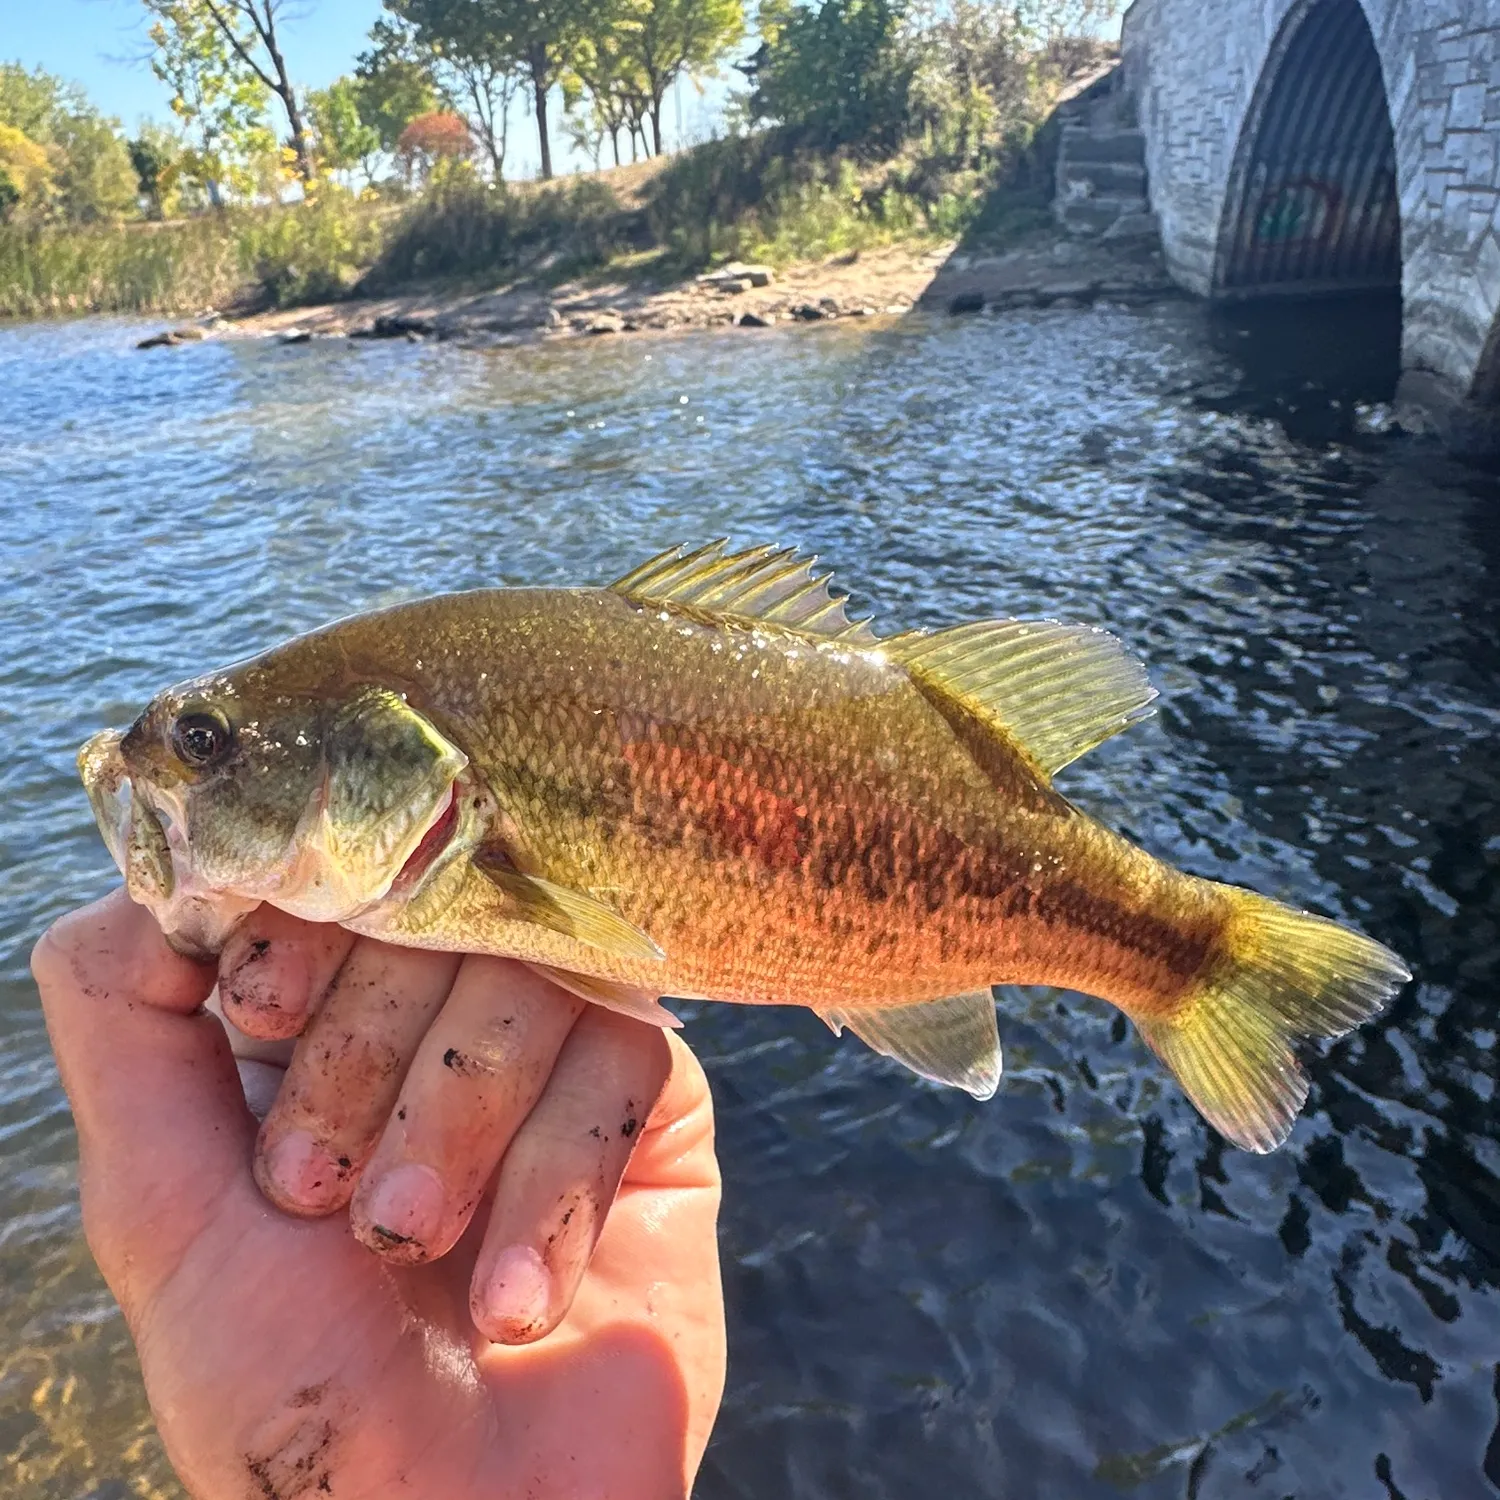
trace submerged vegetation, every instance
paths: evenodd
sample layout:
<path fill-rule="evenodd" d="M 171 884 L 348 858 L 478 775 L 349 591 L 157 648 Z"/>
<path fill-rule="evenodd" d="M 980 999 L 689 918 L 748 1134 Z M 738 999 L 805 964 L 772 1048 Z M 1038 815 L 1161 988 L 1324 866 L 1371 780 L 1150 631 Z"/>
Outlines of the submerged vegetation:
<path fill-rule="evenodd" d="M 784 263 L 898 242 L 980 235 L 995 243 L 1046 220 L 1046 118 L 1063 87 L 1106 55 L 1096 36 L 1115 0 L 760 0 L 753 51 L 735 64 L 749 86 L 731 100 L 727 134 L 640 167 L 531 185 L 506 182 L 507 110 L 517 92 L 527 94 L 548 175 L 548 94 L 577 146 L 593 154 L 661 156 L 661 98 L 675 77 L 715 70 L 741 40 L 745 18 L 738 0 L 586 0 L 537 8 L 501 0 L 389 0 L 356 75 L 301 97 L 256 74 L 193 0 L 148 0 L 159 76 L 172 85 L 179 132 L 146 128 L 129 142 L 75 90 L 43 73 L 0 66 L 0 316 L 293 305 L 443 278 L 556 277 L 604 267 L 680 275 L 732 257 Z M 281 101 L 289 133 L 281 146 L 266 124 L 270 99 Z M 530 34 L 544 22 L 560 28 L 550 40 Z M 298 201 L 281 201 L 295 179 Z"/>

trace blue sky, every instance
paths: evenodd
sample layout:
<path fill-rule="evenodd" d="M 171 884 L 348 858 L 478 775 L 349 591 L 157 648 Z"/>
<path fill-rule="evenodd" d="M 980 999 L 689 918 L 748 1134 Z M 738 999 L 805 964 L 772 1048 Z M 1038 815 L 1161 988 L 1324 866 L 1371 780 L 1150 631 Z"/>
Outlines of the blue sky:
<path fill-rule="evenodd" d="M 29 68 L 39 66 L 83 86 L 102 111 L 117 117 L 127 129 L 134 129 L 142 118 L 169 120 L 168 93 L 149 70 L 144 6 L 137 0 L 0 0 L 0 61 L 18 61 Z M 290 0 L 281 27 L 283 50 L 295 82 L 304 87 L 320 87 L 351 69 L 373 21 L 382 13 L 381 0 Z M 724 80 L 710 81 L 702 94 L 689 82 L 680 83 L 675 98 L 669 94 L 662 119 L 669 147 L 677 144 L 679 113 L 682 137 L 690 141 L 708 136 L 719 116 L 725 92 Z M 511 157 L 516 175 L 534 174 L 538 158 L 532 123 L 518 105 L 511 122 Z M 554 109 L 554 160 L 560 169 L 591 165 L 568 150 Z"/>

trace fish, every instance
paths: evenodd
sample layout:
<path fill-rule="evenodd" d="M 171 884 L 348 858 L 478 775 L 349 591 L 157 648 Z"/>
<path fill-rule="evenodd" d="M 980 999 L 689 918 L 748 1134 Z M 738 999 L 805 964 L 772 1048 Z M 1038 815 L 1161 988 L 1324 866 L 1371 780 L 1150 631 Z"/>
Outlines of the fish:
<path fill-rule="evenodd" d="M 1349 928 L 1251 892 L 1178 871 L 1078 809 L 1055 784 L 1057 772 L 1153 711 L 1148 673 L 1109 632 L 1083 624 L 1002 618 L 881 636 L 797 549 L 717 543 L 668 549 L 607 587 L 483 589 L 424 598 L 349 617 L 159 693 L 128 729 L 98 733 L 79 752 L 80 775 L 131 898 L 149 908 L 178 952 L 209 959 L 259 904 L 410 947 L 508 956 L 534 966 L 580 997 L 662 1027 L 679 1024 L 662 998 L 804 1006 L 925 1078 L 990 1099 L 1001 1077 L 995 986 L 1051 985 L 1096 997 L 1122 1010 L 1208 1122 L 1237 1147 L 1266 1153 L 1286 1139 L 1310 1087 L 1298 1050 L 1372 1019 L 1412 976 L 1396 953 Z"/>

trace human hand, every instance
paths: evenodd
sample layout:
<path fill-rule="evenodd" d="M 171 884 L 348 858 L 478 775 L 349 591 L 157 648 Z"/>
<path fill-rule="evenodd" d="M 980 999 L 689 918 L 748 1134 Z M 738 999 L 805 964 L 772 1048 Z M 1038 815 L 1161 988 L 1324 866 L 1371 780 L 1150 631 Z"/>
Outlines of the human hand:
<path fill-rule="evenodd" d="M 130 1325 L 165 1448 L 189 1489 L 204 1500 L 315 1497 L 581 1496 L 657 1500 L 689 1491 L 722 1391 L 725 1337 L 714 1228 L 719 1189 L 708 1091 L 698 1064 L 677 1037 L 578 1002 L 519 965 L 391 948 L 264 910 L 222 960 L 224 1013 L 262 1038 L 304 1033 L 259 1136 L 221 1023 L 201 1009 L 216 974 L 170 952 L 149 915 L 117 893 L 58 922 L 32 957 L 53 1044 L 78 1127 L 84 1225 L 93 1252 Z M 292 1217 L 268 1205 L 256 1181 L 283 1207 L 322 1218 Z"/>

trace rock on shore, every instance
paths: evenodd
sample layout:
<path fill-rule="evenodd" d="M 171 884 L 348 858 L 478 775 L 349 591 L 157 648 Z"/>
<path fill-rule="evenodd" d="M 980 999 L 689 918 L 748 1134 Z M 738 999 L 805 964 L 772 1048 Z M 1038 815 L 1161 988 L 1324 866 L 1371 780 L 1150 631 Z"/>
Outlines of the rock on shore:
<path fill-rule="evenodd" d="M 899 315 L 919 306 L 955 314 L 1086 304 L 1097 298 L 1139 302 L 1171 293 L 1159 255 L 1098 245 L 1083 246 L 1043 234 L 1030 244 L 1003 254 L 975 254 L 953 245 L 897 246 L 841 255 L 776 271 L 766 266 L 734 263 L 682 282 L 655 286 L 602 275 L 549 287 L 520 281 L 479 293 L 432 290 L 261 314 L 222 327 L 224 335 L 301 342 L 320 337 L 437 339 L 479 344 L 704 328 L 768 329 L 794 323 L 818 324 L 854 316 Z M 146 346 L 176 341 L 166 333 Z"/>

